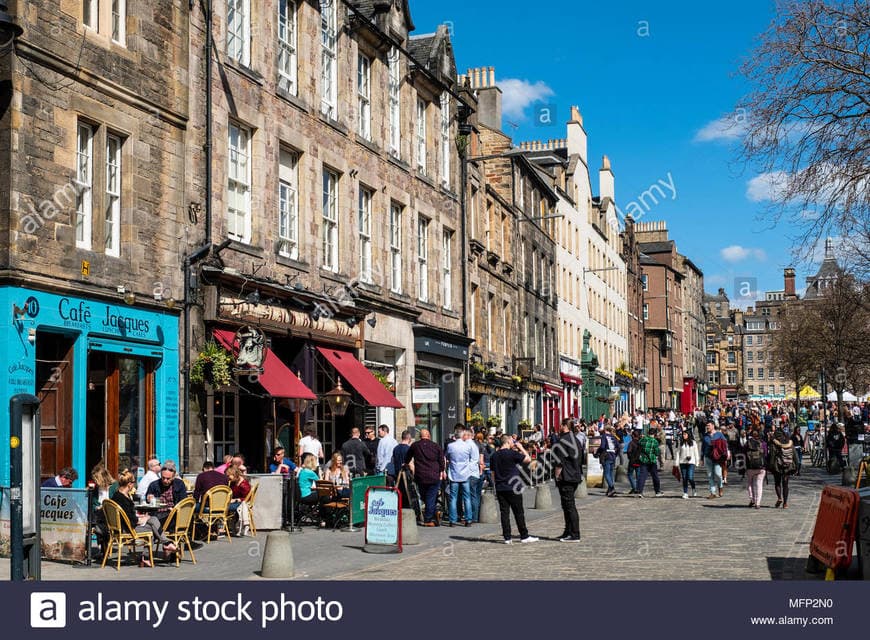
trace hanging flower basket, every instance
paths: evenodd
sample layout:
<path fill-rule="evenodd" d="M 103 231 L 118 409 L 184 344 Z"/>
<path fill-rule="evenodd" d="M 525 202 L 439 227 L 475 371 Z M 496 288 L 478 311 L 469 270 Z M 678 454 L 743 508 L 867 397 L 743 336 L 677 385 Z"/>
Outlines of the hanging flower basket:
<path fill-rule="evenodd" d="M 230 385 L 232 378 L 231 370 L 233 362 L 230 354 L 213 340 L 208 340 L 200 351 L 191 368 L 190 375 L 191 384 L 200 385 L 208 383 L 216 387 L 222 387 Z"/>

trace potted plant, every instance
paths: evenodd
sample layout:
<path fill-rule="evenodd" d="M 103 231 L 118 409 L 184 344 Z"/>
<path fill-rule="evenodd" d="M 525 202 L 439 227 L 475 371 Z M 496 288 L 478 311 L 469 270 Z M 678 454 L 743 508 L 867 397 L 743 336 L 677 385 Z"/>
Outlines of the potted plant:
<path fill-rule="evenodd" d="M 225 349 L 212 340 L 208 340 L 199 353 L 191 368 L 190 375 L 191 383 L 197 385 L 208 383 L 216 387 L 228 386 L 231 382 L 232 378 L 231 370 L 232 366 L 232 357 Z"/>
<path fill-rule="evenodd" d="M 469 422 L 471 426 L 478 428 L 482 427 L 484 425 L 485 421 L 483 414 L 480 412 L 476 412 L 471 415 Z"/>
<path fill-rule="evenodd" d="M 373 376 L 388 390 L 392 392 L 395 391 L 393 383 L 389 379 L 387 375 L 379 371 L 372 371 Z"/>
<path fill-rule="evenodd" d="M 497 430 L 501 424 L 501 415 L 490 415 L 486 421 L 487 427 L 492 430 L 493 429 Z"/>
<path fill-rule="evenodd" d="M 526 419 L 524 419 L 518 422 L 518 428 L 521 432 L 525 430 L 530 430 L 532 429 L 532 425 L 530 421 Z"/>

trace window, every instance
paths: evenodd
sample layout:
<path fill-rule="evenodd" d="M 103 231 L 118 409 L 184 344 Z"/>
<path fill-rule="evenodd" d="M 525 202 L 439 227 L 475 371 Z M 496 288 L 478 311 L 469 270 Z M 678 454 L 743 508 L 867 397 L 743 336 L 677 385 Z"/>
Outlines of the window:
<path fill-rule="evenodd" d="M 759 346 L 763 345 L 764 341 L 764 336 L 761 336 L 761 335 L 757 337 L 757 342 L 755 343 Z"/>
<path fill-rule="evenodd" d="M 91 29 L 98 30 L 99 4 L 98 0 L 83 0 L 83 24 Z"/>
<path fill-rule="evenodd" d="M 749 394 L 754 394 L 754 385 L 748 385 L 748 390 Z M 763 394 L 763 385 L 760 389 L 760 390 Z"/>
<path fill-rule="evenodd" d="M 120 255 L 120 208 L 121 186 L 121 138 L 116 135 L 109 134 L 106 138 L 106 177 L 104 245 L 105 253 L 116 257 Z"/>
<path fill-rule="evenodd" d="M 727 375 L 727 383 L 730 385 L 735 385 L 736 383 L 736 372 L 732 371 L 728 371 L 726 375 Z"/>
<path fill-rule="evenodd" d="M 648 291 L 648 275 L 646 274 L 641 275 L 642 289 L 644 291 Z"/>
<path fill-rule="evenodd" d="M 520 210 L 524 212 L 525 182 L 525 177 L 520 173 L 517 185 L 516 203 Z"/>
<path fill-rule="evenodd" d="M 487 348 L 491 351 L 495 351 L 494 337 L 492 330 L 492 323 L 493 309 L 494 295 L 490 293 L 487 295 L 486 310 L 486 342 Z"/>
<path fill-rule="evenodd" d="M 323 268 L 329 271 L 338 272 L 338 174 L 324 167 L 323 174 L 322 226 Z"/>
<path fill-rule="evenodd" d="M 764 378 L 764 369 L 763 367 L 759 367 L 758 370 L 758 376 L 756 376 L 760 379 Z"/>
<path fill-rule="evenodd" d="M 786 393 L 786 389 L 785 385 L 780 385 L 779 390 L 780 388 L 780 395 L 783 395 L 783 397 Z"/>
<path fill-rule="evenodd" d="M 298 157 L 295 153 L 281 149 L 279 163 L 279 200 L 278 223 L 278 253 L 283 256 L 298 260 Z"/>
<path fill-rule="evenodd" d="M 416 147 L 417 167 L 419 172 L 425 175 L 427 163 L 426 152 L 427 141 L 426 114 L 426 104 L 424 100 L 418 98 L 417 102 L 416 119 Z"/>
<path fill-rule="evenodd" d="M 711 385 L 719 385 L 719 371 L 708 371 L 708 383 Z"/>
<path fill-rule="evenodd" d="M 476 333 L 476 316 L 477 302 L 478 288 L 476 285 L 472 285 L 471 289 L 471 293 L 469 297 L 469 312 L 470 336 L 477 340 L 478 337 Z"/>
<path fill-rule="evenodd" d="M 754 355 L 752 351 L 747 351 L 746 356 L 747 362 L 750 363 L 754 361 Z"/>
<path fill-rule="evenodd" d="M 746 338 L 746 343 L 748 346 L 752 346 L 753 344 L 753 336 L 749 335 L 747 335 Z"/>
<path fill-rule="evenodd" d="M 228 0 L 227 7 L 227 57 L 240 65 L 250 66 L 250 22 L 251 18 L 250 5 L 250 0 Z"/>
<path fill-rule="evenodd" d="M 757 351 L 757 361 L 762 363 L 765 359 L 765 352 L 761 351 Z"/>
<path fill-rule="evenodd" d="M 357 80 L 358 108 L 358 133 L 364 140 L 371 140 L 371 63 L 369 58 L 360 54 L 358 57 Z"/>
<path fill-rule="evenodd" d="M 471 238 L 477 238 L 477 233 L 475 227 L 477 215 L 477 203 L 478 189 L 471 187 L 471 194 L 468 207 L 469 209 L 469 234 Z"/>
<path fill-rule="evenodd" d="M 250 131 L 242 127 L 231 123 L 229 127 L 228 154 L 229 168 L 227 189 L 228 193 L 227 204 L 227 234 L 229 238 L 249 244 L 251 237 L 250 186 Z"/>
<path fill-rule="evenodd" d="M 112 40 L 117 43 L 123 45 L 125 42 L 126 0 L 112 0 L 111 12 Z"/>
<path fill-rule="evenodd" d="M 390 209 L 390 239 L 391 275 L 390 290 L 395 293 L 402 293 L 402 244 L 401 239 L 402 217 L 402 209 L 400 205 L 393 203 Z"/>
<path fill-rule="evenodd" d="M 444 91 L 440 97 L 440 121 L 441 155 L 441 183 L 446 188 L 450 188 L 450 156 L 451 152 L 450 135 L 450 96 Z"/>
<path fill-rule="evenodd" d="M 89 124 L 79 123 L 77 136 L 76 173 L 77 206 L 76 217 L 76 247 L 90 250 L 92 245 L 91 238 L 93 203 L 93 142 L 94 130 Z"/>
<path fill-rule="evenodd" d="M 754 378 L 754 369 L 752 368 L 748 368 L 747 371 L 747 378 L 751 378 L 750 379 Z"/>
<path fill-rule="evenodd" d="M 730 364 L 735 364 L 736 362 L 736 356 L 735 352 L 731 351 L 729 351 L 727 355 L 727 362 Z"/>
<path fill-rule="evenodd" d="M 768 379 L 774 379 L 775 377 L 775 372 L 773 368 L 769 368 L 768 371 Z"/>
<path fill-rule="evenodd" d="M 392 47 L 389 54 L 388 61 L 389 126 L 389 153 L 395 157 L 400 157 L 401 138 L 400 125 L 400 91 L 401 87 L 399 50 L 396 47 Z"/>
<path fill-rule="evenodd" d="M 714 352 L 708 352 L 706 355 L 706 360 L 707 364 L 712 364 L 710 365 L 716 364 L 716 353 Z"/>
<path fill-rule="evenodd" d="M 442 236 L 442 305 L 444 309 L 452 309 L 452 252 L 453 232 L 449 230 L 445 229 Z"/>
<path fill-rule="evenodd" d="M 358 213 L 358 231 L 360 243 L 359 279 L 363 282 L 372 283 L 372 257 L 371 224 L 372 204 L 374 192 L 361 186 L 359 190 Z"/>
<path fill-rule="evenodd" d="M 429 282 L 428 273 L 428 234 L 429 220 L 421 216 L 418 218 L 417 231 L 417 248 L 418 270 L 418 299 L 424 302 L 428 301 L 428 286 Z"/>
<path fill-rule="evenodd" d="M 648 322 L 649 318 L 649 305 L 645 303 L 644 305 L 643 303 L 643 320 Z"/>
<path fill-rule="evenodd" d="M 297 95 L 297 39 L 296 2 L 292 0 L 279 0 L 278 17 L 278 86 L 292 95 Z"/>
<path fill-rule="evenodd" d="M 321 113 L 329 118 L 336 119 L 337 79 L 337 4 L 337 0 L 321 0 L 320 4 L 321 12 Z"/>

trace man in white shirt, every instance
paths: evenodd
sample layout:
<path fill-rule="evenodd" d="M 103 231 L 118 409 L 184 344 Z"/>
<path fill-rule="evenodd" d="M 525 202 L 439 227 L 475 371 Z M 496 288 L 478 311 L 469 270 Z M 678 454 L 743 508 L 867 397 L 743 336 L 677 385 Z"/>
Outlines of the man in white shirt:
<path fill-rule="evenodd" d="M 324 454 L 322 444 L 317 438 L 315 425 L 311 424 L 305 426 L 304 431 L 305 436 L 300 439 L 298 447 L 298 455 L 300 462 L 304 453 L 311 453 L 319 462 L 323 462 L 324 458 Z"/>
<path fill-rule="evenodd" d="M 399 444 L 391 434 L 388 425 L 383 424 L 378 427 L 378 432 L 379 438 L 377 451 L 376 470 L 377 473 L 385 473 L 388 464 L 391 462 L 393 450 Z"/>
<path fill-rule="evenodd" d="M 145 473 L 137 486 L 137 494 L 140 496 L 145 496 L 150 485 L 154 482 L 159 479 L 159 475 L 161 467 L 161 463 L 159 459 L 155 458 L 150 458 L 147 462 L 147 468 Z"/>

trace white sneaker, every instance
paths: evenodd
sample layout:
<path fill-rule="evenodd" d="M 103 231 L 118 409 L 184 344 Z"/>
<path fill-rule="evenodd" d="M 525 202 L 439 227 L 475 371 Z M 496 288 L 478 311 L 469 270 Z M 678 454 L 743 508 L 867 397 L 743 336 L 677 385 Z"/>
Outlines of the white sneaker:
<path fill-rule="evenodd" d="M 510 545 L 512 544 L 512 540 L 510 539 L 506 539 L 505 541 L 504 539 L 504 544 Z"/>
<path fill-rule="evenodd" d="M 682 498 L 684 499 L 688 499 L 689 497 L 688 493 L 683 493 Z"/>
<path fill-rule="evenodd" d="M 692 497 L 697 497 L 697 493 L 696 490 L 693 489 L 692 493 Z"/>
<path fill-rule="evenodd" d="M 665 494 L 663 492 L 659 492 L 654 495 L 657 497 L 663 497 Z"/>
<path fill-rule="evenodd" d="M 528 536 L 524 538 L 521 539 L 521 543 L 531 543 L 539 541 L 539 538 L 532 536 Z"/>

